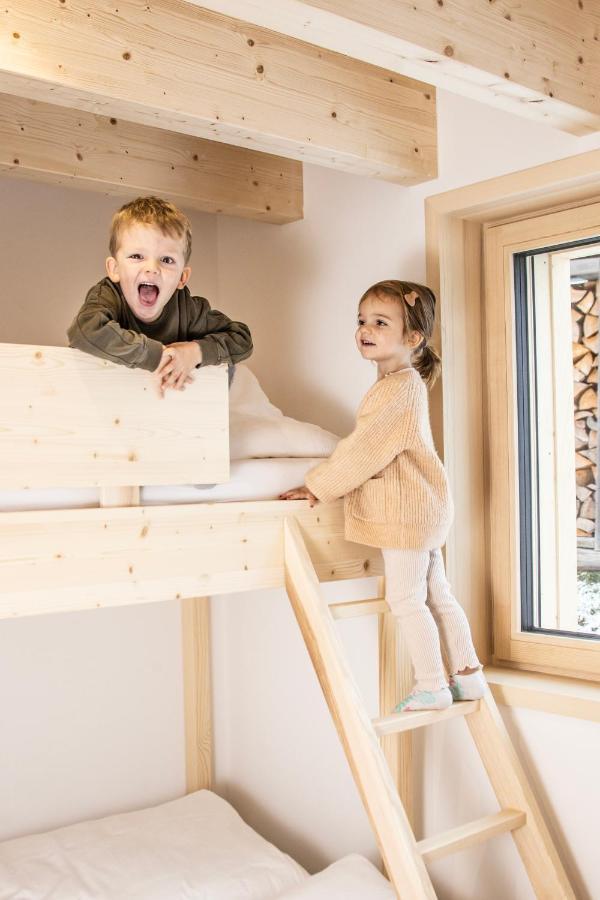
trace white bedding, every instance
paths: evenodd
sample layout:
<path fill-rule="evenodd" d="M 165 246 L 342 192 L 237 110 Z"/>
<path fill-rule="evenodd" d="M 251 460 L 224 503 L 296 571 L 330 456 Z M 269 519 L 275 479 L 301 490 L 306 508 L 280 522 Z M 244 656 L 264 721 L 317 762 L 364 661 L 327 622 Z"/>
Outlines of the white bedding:
<path fill-rule="evenodd" d="M 321 872 L 310 877 L 295 887 L 283 893 L 278 900 L 396 900 L 396 895 L 389 882 L 365 857 L 354 854 L 337 861 Z"/>
<path fill-rule="evenodd" d="M 246 365 L 237 365 L 230 389 L 229 400 L 230 456 L 231 460 L 274 457 L 327 457 L 332 453 L 338 441 L 336 436 L 314 424 L 287 417 L 270 402 L 251 370 Z"/>
<path fill-rule="evenodd" d="M 141 503 L 151 505 L 156 504 L 274 500 L 283 492 L 303 483 L 306 472 L 333 451 L 339 438 L 316 425 L 291 419 L 270 403 L 252 372 L 241 364 L 236 369 L 230 392 L 230 480 L 222 484 L 205 487 L 198 485 L 155 485 L 142 488 Z M 94 488 L 49 488 L 28 490 L 0 490 L 0 511 L 97 507 L 99 503 L 99 490 Z"/>
<path fill-rule="evenodd" d="M 209 791 L 200 791 L 180 799 L 147 809 L 65 827 L 46 833 L 0 843 L 0 900 L 393 900 L 394 894 L 388 883 L 368 861 L 358 856 L 346 857 L 311 878 L 291 857 L 280 851 L 250 828 L 227 802 Z"/>
<path fill-rule="evenodd" d="M 277 499 L 280 493 L 303 483 L 306 472 L 320 462 L 319 458 L 292 458 L 288 459 L 253 459 L 232 461 L 229 481 L 212 487 L 185 485 L 148 486 L 141 489 L 140 502 L 148 505 L 163 504 L 268 500 Z M 84 508 L 99 506 L 99 490 L 92 488 L 52 488 L 25 490 L 0 490 L 0 511 Z"/>
<path fill-rule="evenodd" d="M 306 873 L 300 866 L 247 826 L 230 805 L 210 791 L 202 791 L 152 808 L 61 828 L 47 833 L 0 843 L 0 900 L 271 900 L 306 879 Z"/>

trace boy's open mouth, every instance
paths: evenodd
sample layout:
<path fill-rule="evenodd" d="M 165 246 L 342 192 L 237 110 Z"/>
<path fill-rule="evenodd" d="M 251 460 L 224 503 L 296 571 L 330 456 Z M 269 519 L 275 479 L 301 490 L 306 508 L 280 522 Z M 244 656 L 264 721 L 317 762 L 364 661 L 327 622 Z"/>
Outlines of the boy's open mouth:
<path fill-rule="evenodd" d="M 361 344 L 364 346 L 375 346 L 375 343 L 370 341 L 365 340 L 361 340 Z"/>
<path fill-rule="evenodd" d="M 138 293 L 142 306 L 146 306 L 150 307 L 154 305 L 159 295 L 159 289 L 155 284 L 149 283 L 141 283 L 138 287 Z"/>

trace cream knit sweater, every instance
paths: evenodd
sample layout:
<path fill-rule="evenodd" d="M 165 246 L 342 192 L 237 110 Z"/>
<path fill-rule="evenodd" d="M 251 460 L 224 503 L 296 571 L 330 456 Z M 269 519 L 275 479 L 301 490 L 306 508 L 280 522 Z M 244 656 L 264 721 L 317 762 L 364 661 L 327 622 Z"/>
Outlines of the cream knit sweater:
<path fill-rule="evenodd" d="M 349 436 L 341 440 L 331 456 L 310 471 L 306 477 L 306 485 L 320 501 L 327 502 L 344 496 L 345 536 L 349 540 L 381 548 L 434 549 L 443 546 L 452 518 L 452 504 L 445 472 L 434 446 L 430 427 L 427 388 L 415 368 L 406 368 L 377 381 L 365 396 L 358 410 L 356 426 Z"/>

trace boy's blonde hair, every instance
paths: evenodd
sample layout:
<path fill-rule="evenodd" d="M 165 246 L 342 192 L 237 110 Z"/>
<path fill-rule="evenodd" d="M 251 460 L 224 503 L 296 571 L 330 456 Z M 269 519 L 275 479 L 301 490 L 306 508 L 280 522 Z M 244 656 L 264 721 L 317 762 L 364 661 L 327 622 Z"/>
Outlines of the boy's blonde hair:
<path fill-rule="evenodd" d="M 189 262 L 192 249 L 191 225 L 187 216 L 172 203 L 154 196 L 137 198 L 121 207 L 113 216 L 110 229 L 109 248 L 111 256 L 115 258 L 119 243 L 119 238 L 121 230 L 136 223 L 156 226 L 164 234 L 185 239 L 185 265 Z"/>
<path fill-rule="evenodd" d="M 359 300 L 359 307 L 367 297 L 374 296 L 394 301 L 398 304 L 402 313 L 405 332 L 416 331 L 423 337 L 419 346 L 414 352 L 413 364 L 428 386 L 432 386 L 441 371 L 441 360 L 437 352 L 429 342 L 432 336 L 434 326 L 436 299 L 432 290 L 426 286 L 421 284 L 397 280 L 386 280 L 377 283 L 368 288 Z"/>

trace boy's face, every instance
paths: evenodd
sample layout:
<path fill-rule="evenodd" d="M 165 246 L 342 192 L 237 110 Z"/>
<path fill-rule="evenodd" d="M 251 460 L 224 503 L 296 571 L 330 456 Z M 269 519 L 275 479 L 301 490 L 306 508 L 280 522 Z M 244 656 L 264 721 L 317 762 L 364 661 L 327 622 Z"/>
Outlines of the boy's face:
<path fill-rule="evenodd" d="M 157 226 L 135 223 L 121 230 L 116 257 L 109 257 L 106 261 L 107 274 L 112 281 L 120 284 L 125 300 L 137 318 L 148 323 L 157 319 L 176 290 L 184 286 L 189 279 L 191 268 L 185 265 L 184 238 L 172 237 L 163 233 Z"/>

